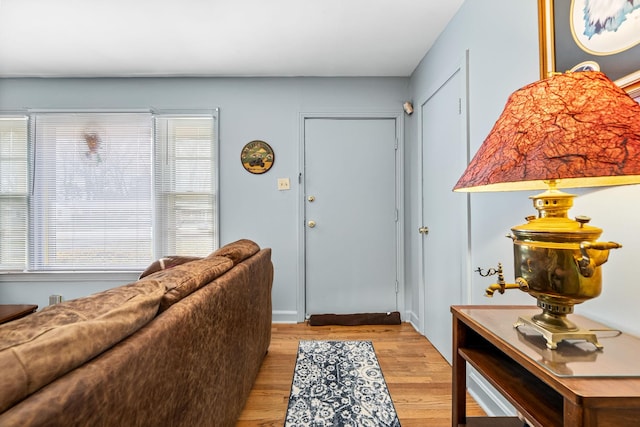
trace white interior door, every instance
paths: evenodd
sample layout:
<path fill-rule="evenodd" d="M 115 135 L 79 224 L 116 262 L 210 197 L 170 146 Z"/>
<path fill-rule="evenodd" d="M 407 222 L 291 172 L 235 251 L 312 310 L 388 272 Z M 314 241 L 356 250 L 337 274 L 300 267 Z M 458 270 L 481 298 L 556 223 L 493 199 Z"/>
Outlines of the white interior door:
<path fill-rule="evenodd" d="M 452 189 L 466 167 L 467 150 L 466 137 L 466 124 L 463 98 L 466 79 L 463 68 L 457 70 L 421 105 L 422 164 L 423 188 L 422 200 L 423 226 L 428 227 L 428 234 L 423 235 L 422 275 L 424 279 L 424 334 L 451 364 L 452 337 L 450 305 L 463 304 L 463 292 L 468 272 L 467 228 L 467 194 L 453 193 Z"/>
<path fill-rule="evenodd" d="M 396 120 L 391 118 L 305 118 L 304 123 L 304 154 L 305 276 L 306 314 L 385 312 L 397 310 L 397 227 L 398 213 L 396 203 Z"/>

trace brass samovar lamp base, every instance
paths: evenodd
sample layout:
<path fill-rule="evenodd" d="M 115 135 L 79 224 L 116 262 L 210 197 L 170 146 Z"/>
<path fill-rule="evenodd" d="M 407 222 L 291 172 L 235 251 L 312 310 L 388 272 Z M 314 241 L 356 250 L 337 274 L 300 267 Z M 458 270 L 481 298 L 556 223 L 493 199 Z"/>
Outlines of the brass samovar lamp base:
<path fill-rule="evenodd" d="M 514 261 L 515 283 L 505 283 L 502 271 L 502 265 L 498 264 L 498 270 L 486 273 L 498 274 L 498 281 L 487 288 L 485 295 L 491 297 L 497 291 L 502 294 L 508 289 L 519 289 L 535 297 L 542 312 L 531 317 L 520 317 L 514 327 L 527 325 L 544 336 L 548 348 L 554 350 L 562 340 L 585 340 L 591 343 L 599 350 L 603 348 L 593 331 L 581 329 L 566 317 L 573 312 L 575 305 L 596 297 L 601 294 L 602 280 L 601 265 L 608 260 L 609 250 L 622 247 L 618 243 L 597 241 L 603 230 L 587 224 L 591 219 L 582 215 L 570 220 L 567 214 L 573 203 L 574 195 L 557 190 L 557 181 L 548 181 L 549 190 L 531 197 L 539 215 L 526 217 L 528 223 L 512 227 L 512 234 L 507 236 L 512 239 L 514 248 Z"/>
<path fill-rule="evenodd" d="M 544 302 L 538 301 L 538 306 L 543 307 L 543 312 L 530 317 L 526 317 L 520 316 L 513 326 L 517 328 L 520 326 L 527 326 L 539 333 L 545 338 L 547 349 L 556 350 L 558 343 L 564 340 L 583 340 L 592 343 L 598 350 L 602 350 L 603 346 L 599 342 L 595 333 L 589 330 L 580 328 L 568 319 L 565 313 L 569 313 L 573 312 L 573 307 L 562 306 L 564 313 L 555 313 L 548 310 L 548 306 Z"/>

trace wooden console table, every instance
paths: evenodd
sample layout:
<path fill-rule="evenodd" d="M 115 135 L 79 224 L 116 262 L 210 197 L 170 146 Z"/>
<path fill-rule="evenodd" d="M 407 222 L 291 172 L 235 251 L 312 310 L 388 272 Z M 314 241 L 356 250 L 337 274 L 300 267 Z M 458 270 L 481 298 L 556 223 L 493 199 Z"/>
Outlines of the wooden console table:
<path fill-rule="evenodd" d="M 0 304 L 0 324 L 23 317 L 36 311 L 38 305 L 28 305 L 6 304 Z"/>
<path fill-rule="evenodd" d="M 540 312 L 539 308 L 528 306 L 453 306 L 453 379 L 452 426 L 522 426 L 524 422 L 516 417 L 466 417 L 466 364 L 471 365 L 501 393 L 533 427 L 566 426 L 605 426 L 610 427 L 638 425 L 640 421 L 640 367 L 636 360 L 640 352 L 640 339 L 629 335 L 598 331 L 600 341 L 605 348 L 599 352 L 592 344 L 584 342 L 560 342 L 557 350 L 549 350 L 541 336 L 525 329 L 512 327 L 519 316 L 528 316 Z M 582 316 L 570 315 L 571 320 L 582 328 L 595 329 L 608 329 Z"/>

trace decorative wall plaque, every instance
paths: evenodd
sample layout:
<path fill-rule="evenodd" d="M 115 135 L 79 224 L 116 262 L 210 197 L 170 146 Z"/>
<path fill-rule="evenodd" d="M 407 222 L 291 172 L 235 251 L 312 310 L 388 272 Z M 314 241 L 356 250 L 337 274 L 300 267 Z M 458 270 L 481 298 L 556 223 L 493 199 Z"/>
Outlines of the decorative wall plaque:
<path fill-rule="evenodd" d="M 251 173 L 256 174 L 261 174 L 267 172 L 273 165 L 275 158 L 273 150 L 269 144 L 261 140 L 253 140 L 244 146 L 241 152 L 241 161 L 244 168 Z"/>

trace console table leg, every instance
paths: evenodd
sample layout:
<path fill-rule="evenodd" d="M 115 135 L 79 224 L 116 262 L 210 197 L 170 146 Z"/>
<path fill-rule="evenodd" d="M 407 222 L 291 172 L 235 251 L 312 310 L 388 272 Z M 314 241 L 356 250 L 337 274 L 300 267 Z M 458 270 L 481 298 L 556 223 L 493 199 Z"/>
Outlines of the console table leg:
<path fill-rule="evenodd" d="M 453 343 L 452 396 L 452 427 L 457 427 L 462 424 L 466 424 L 466 361 L 459 355 L 458 348 L 464 347 L 466 336 L 466 326 L 454 316 L 453 321 Z"/>

